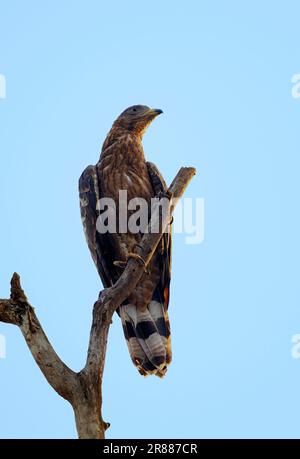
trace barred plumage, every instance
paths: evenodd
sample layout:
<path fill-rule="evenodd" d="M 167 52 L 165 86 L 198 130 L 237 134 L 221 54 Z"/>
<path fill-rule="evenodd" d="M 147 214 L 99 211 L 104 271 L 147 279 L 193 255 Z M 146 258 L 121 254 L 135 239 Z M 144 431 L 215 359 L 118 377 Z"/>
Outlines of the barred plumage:
<path fill-rule="evenodd" d="M 161 377 L 166 373 L 167 366 L 171 361 L 170 329 L 169 325 L 168 314 L 164 309 L 164 306 L 159 302 L 152 300 L 145 311 L 141 311 L 131 304 L 121 305 L 120 312 L 124 332 L 131 357 L 133 362 L 137 367 L 141 375 L 154 374 Z"/>

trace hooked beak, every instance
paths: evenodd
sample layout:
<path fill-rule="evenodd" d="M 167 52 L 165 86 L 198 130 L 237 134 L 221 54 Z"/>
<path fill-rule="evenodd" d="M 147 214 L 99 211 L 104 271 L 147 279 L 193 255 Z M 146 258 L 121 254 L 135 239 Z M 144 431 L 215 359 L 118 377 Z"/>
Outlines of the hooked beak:
<path fill-rule="evenodd" d="M 163 113 L 164 112 L 160 109 L 150 109 L 148 113 L 149 115 L 157 117 L 155 116 L 157 116 Z"/>

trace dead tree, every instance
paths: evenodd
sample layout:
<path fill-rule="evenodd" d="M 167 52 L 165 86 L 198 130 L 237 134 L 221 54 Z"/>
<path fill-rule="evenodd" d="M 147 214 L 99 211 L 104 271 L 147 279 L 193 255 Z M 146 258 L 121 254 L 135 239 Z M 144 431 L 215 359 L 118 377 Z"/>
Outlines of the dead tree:
<path fill-rule="evenodd" d="M 11 324 L 17 325 L 20 329 L 33 356 L 40 369 L 49 383 L 57 393 L 71 403 L 74 412 L 79 439 L 105 439 L 105 430 L 110 426 L 102 419 L 102 382 L 109 328 L 115 311 L 134 289 L 143 274 L 145 267 L 136 259 L 131 258 L 128 262 L 124 272 L 113 286 L 102 291 L 93 308 L 93 317 L 88 352 L 85 367 L 78 373 L 74 372 L 59 358 L 47 337 L 40 323 L 21 286 L 19 274 L 14 273 L 11 280 L 11 293 L 9 299 L 0 299 L 0 321 Z M 160 232 L 155 233 L 150 231 L 144 235 L 140 248 L 147 266 L 168 224 L 177 201 L 183 194 L 189 182 L 196 172 L 194 168 L 181 168 L 168 190 L 169 202 L 169 211 L 162 216 L 158 204 L 153 210 L 149 228 L 160 228 Z"/>

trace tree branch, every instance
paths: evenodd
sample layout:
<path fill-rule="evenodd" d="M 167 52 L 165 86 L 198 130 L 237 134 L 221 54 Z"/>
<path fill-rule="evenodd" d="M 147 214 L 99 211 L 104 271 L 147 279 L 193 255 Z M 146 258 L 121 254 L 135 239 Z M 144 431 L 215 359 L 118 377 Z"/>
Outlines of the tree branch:
<path fill-rule="evenodd" d="M 30 350 L 35 360 L 49 383 L 58 393 L 72 404 L 74 411 L 79 438 L 104 438 L 105 431 L 109 425 L 103 421 L 101 413 L 102 403 L 102 381 L 109 328 L 115 311 L 134 289 L 142 276 L 145 268 L 139 260 L 131 258 L 128 263 L 123 273 L 115 284 L 111 287 L 102 291 L 98 300 L 94 305 L 93 316 L 87 359 L 84 369 L 78 373 L 73 372 L 57 355 L 44 332 L 40 323 L 21 286 L 19 274 L 14 273 L 11 282 L 11 292 L 10 299 L 0 299 L 0 321 L 19 326 Z M 162 214 L 159 202 L 153 209 L 148 229 L 143 238 L 140 245 L 141 254 L 147 267 L 162 236 L 170 222 L 170 218 L 178 200 L 183 194 L 189 182 L 196 173 L 195 168 L 181 168 L 166 194 L 169 198 L 167 211 Z M 159 228 L 159 232 L 151 232 L 151 228 Z"/>
<path fill-rule="evenodd" d="M 14 273 L 11 280 L 11 292 L 10 299 L 6 300 L 0 300 L 0 321 L 6 322 L 11 324 L 18 325 L 36 362 L 50 385 L 64 398 L 71 402 L 74 392 L 74 388 L 77 384 L 76 373 L 71 370 L 63 363 L 54 350 L 47 337 L 34 311 L 34 309 L 29 303 L 20 283 L 20 276 L 16 273 Z"/>
<path fill-rule="evenodd" d="M 130 294 L 134 289 L 142 276 L 144 272 L 145 266 L 141 264 L 139 260 L 131 258 L 127 264 L 126 268 L 116 283 L 111 287 L 102 291 L 99 300 L 95 303 L 93 313 L 93 321 L 90 336 L 90 340 L 86 365 L 82 372 L 85 381 L 90 392 L 97 391 L 94 395 L 101 413 L 102 397 L 101 389 L 109 328 L 115 311 Z M 181 168 L 172 183 L 167 193 L 169 199 L 168 210 L 161 215 L 159 202 L 152 211 L 151 220 L 148 226 L 148 231 L 144 236 L 140 244 L 141 251 L 147 267 L 169 223 L 176 204 L 183 194 L 189 182 L 196 173 L 195 168 Z M 151 228 L 160 228 L 159 233 L 151 232 Z M 107 425 L 102 421 L 104 430 Z"/>

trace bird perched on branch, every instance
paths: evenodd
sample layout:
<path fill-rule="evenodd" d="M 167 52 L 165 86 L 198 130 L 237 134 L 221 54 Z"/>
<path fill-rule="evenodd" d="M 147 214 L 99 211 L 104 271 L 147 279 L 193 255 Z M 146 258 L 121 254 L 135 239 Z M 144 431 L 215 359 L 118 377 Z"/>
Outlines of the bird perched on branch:
<path fill-rule="evenodd" d="M 137 255 L 136 250 L 143 236 L 143 229 L 137 232 L 127 231 L 120 231 L 120 215 L 119 190 L 126 190 L 128 201 L 135 198 L 142 198 L 148 203 L 161 192 L 166 191 L 166 184 L 155 165 L 145 160 L 142 144 L 143 135 L 149 125 L 163 111 L 140 105 L 135 105 L 126 109 L 115 121 L 104 142 L 98 163 L 94 166 L 88 166 L 81 175 L 79 185 L 81 215 L 88 246 L 104 287 L 110 287 L 118 280 L 129 258 L 134 257 L 143 261 L 142 255 Z M 164 234 L 150 262 L 135 289 L 119 308 L 118 312 L 121 318 L 124 332 L 132 361 L 142 375 L 154 374 L 163 377 L 171 360 L 171 349 L 170 328 L 168 314 L 169 292 L 171 269 L 171 236 L 170 231 Z M 116 207 L 116 231 L 104 233 L 97 231 L 97 220 L 101 215 L 98 202 L 103 198 L 113 199 Z"/>

